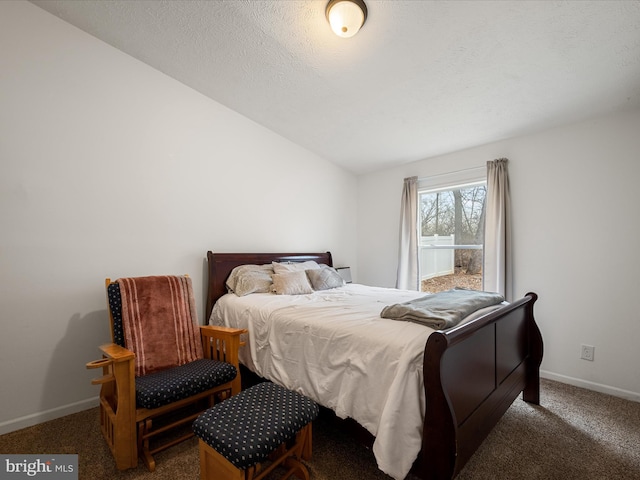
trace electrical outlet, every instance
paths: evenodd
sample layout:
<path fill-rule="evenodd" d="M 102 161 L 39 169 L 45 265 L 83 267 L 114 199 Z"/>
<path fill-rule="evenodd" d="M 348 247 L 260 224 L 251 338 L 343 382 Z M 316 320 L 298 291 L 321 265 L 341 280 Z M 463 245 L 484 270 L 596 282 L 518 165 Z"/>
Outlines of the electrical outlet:
<path fill-rule="evenodd" d="M 582 345 L 581 348 L 581 359 L 584 359 L 589 361 L 593 361 L 594 359 L 594 354 L 595 348 L 594 346 L 586 345 Z"/>

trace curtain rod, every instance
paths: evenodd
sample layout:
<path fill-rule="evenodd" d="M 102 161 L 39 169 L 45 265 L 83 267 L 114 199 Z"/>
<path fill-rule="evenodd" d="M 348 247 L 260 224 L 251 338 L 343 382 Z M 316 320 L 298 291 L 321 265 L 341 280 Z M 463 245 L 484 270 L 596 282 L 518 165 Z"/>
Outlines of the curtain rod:
<path fill-rule="evenodd" d="M 473 167 L 452 171 L 438 174 L 424 177 L 419 177 L 418 180 L 419 181 L 441 177 L 443 176 L 455 174 L 464 172 L 486 168 L 486 166 L 481 166 Z"/>

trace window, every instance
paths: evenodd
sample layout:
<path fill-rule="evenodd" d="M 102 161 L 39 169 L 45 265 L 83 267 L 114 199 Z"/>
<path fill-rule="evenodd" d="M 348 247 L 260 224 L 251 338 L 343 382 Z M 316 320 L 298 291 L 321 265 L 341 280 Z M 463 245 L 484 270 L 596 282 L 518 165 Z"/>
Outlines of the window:
<path fill-rule="evenodd" d="M 483 286 L 482 276 L 486 187 L 486 179 L 461 184 L 435 187 L 420 185 L 418 193 L 419 230 L 419 255 L 421 278 L 421 290 L 435 293 L 457 287 L 482 290 Z"/>

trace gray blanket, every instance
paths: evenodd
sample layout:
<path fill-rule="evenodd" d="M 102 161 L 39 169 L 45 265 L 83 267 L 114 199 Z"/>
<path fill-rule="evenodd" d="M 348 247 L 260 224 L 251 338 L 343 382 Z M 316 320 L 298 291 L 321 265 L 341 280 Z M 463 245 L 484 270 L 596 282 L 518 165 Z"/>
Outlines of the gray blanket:
<path fill-rule="evenodd" d="M 380 315 L 384 318 L 409 321 L 422 324 L 437 329 L 447 329 L 455 326 L 467 316 L 482 308 L 498 304 L 504 301 L 504 297 L 498 293 L 486 292 L 457 288 L 450 290 L 429 295 L 403 303 L 385 306 Z"/>

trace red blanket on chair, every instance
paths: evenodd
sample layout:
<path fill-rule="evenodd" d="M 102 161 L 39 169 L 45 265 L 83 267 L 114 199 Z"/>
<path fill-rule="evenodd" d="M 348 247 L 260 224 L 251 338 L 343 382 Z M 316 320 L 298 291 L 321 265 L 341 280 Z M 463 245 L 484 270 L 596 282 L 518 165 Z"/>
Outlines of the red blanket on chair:
<path fill-rule="evenodd" d="M 135 353 L 136 376 L 140 376 L 187 363 L 203 357 L 191 280 L 185 276 L 150 276 L 148 277 L 126 278 L 118 279 L 122 301 L 122 319 L 126 347 Z"/>

